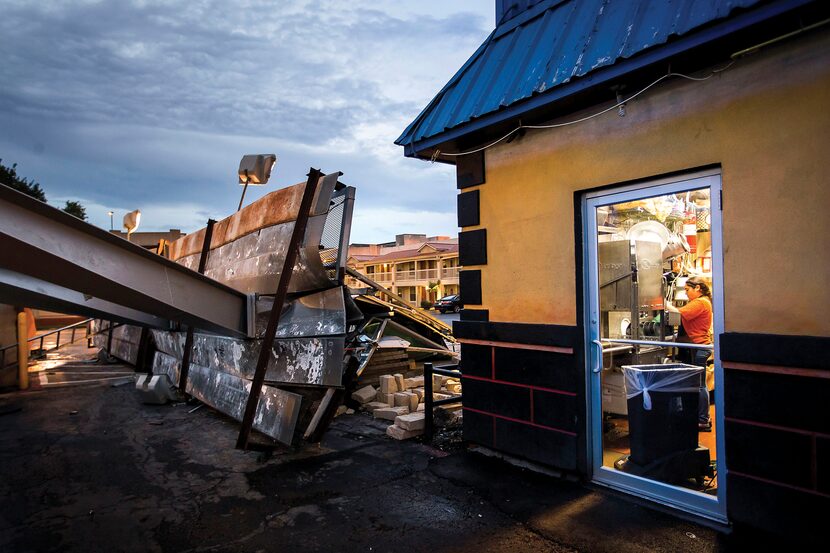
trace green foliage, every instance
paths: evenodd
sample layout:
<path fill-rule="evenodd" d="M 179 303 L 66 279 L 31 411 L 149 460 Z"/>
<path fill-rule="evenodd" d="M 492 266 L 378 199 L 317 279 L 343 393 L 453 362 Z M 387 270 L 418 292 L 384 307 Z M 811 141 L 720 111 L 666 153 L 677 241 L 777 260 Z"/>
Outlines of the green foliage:
<path fill-rule="evenodd" d="M 16 163 L 9 167 L 2 164 L 2 159 L 0 159 L 0 183 L 30 196 L 41 201 L 46 202 L 46 195 L 39 183 L 22 178 L 17 175 L 16 170 L 17 165 Z"/>
<path fill-rule="evenodd" d="M 43 202 L 47 201 L 45 193 L 39 183 L 32 180 L 28 180 L 19 176 L 16 171 L 17 164 L 16 163 L 8 167 L 2 164 L 2 159 L 0 159 L 0 183 L 30 196 Z M 62 210 L 82 220 L 86 221 L 87 217 L 85 209 L 81 203 L 76 201 L 67 201 Z"/>
<path fill-rule="evenodd" d="M 420 304 L 422 309 L 430 309 L 433 307 L 433 303 L 428 300 L 422 300 Z"/>
<path fill-rule="evenodd" d="M 66 201 L 65 207 L 62 210 L 82 220 L 86 221 L 87 217 L 85 209 L 81 203 L 76 201 Z"/>

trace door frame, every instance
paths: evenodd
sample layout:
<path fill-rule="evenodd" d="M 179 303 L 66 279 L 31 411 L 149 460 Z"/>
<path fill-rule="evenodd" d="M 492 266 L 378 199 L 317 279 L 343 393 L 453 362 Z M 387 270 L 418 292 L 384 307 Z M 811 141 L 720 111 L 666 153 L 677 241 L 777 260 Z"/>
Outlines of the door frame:
<path fill-rule="evenodd" d="M 583 273 L 582 277 L 584 334 L 586 403 L 586 448 L 588 476 L 594 483 L 645 498 L 669 507 L 726 524 L 726 483 L 727 475 L 724 428 L 723 375 L 719 352 L 720 337 L 724 329 L 723 232 L 722 219 L 722 171 L 718 168 L 694 171 L 584 192 L 581 197 Z M 597 361 L 598 349 L 594 341 L 599 339 L 599 308 L 596 207 L 609 204 L 702 187 L 710 188 L 710 200 L 714 326 L 715 387 L 716 465 L 718 483 L 717 496 L 713 496 L 602 467 L 602 413 L 600 375 L 592 370 L 597 362 L 603 363 L 601 353 Z"/>

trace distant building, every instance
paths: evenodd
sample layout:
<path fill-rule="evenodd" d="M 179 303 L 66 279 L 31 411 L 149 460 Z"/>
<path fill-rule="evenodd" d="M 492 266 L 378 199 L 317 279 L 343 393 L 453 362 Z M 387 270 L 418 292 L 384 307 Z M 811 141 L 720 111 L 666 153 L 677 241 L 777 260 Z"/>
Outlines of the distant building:
<path fill-rule="evenodd" d="M 172 242 L 186 235 L 179 229 L 171 229 L 167 231 L 157 232 L 134 232 L 130 237 L 130 242 L 140 245 L 146 249 L 155 250 L 157 249 L 161 240 L 163 240 L 167 243 Z M 127 233 L 117 230 L 110 230 L 110 233 L 118 236 L 127 240 Z"/>
<path fill-rule="evenodd" d="M 420 306 L 423 301 L 434 303 L 438 298 L 459 292 L 458 270 L 458 239 L 445 236 L 428 237 L 423 234 L 399 234 L 394 242 L 375 244 L 353 244 L 349 246 L 348 266 L 401 296 L 415 306 Z M 350 278 L 347 283 L 352 287 L 363 287 L 359 281 Z"/>

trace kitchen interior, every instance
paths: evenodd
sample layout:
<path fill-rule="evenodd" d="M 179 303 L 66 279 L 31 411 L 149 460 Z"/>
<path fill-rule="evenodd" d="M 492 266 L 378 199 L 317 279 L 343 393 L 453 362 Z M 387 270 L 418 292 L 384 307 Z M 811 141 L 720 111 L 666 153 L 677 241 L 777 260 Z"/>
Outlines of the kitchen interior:
<path fill-rule="evenodd" d="M 715 496 L 717 488 L 714 390 L 714 360 L 711 340 L 690 339 L 682 325 L 680 310 L 704 288 L 686 285 L 693 276 L 693 282 L 705 281 L 710 291 L 718 289 L 712 285 L 711 202 L 709 187 L 602 206 L 597 209 L 598 282 L 600 314 L 600 340 L 602 347 L 601 395 L 603 418 L 603 466 Z M 706 411 L 704 389 L 710 393 L 708 426 L 699 420 Z M 712 304 L 709 300 L 708 320 L 711 328 Z"/>

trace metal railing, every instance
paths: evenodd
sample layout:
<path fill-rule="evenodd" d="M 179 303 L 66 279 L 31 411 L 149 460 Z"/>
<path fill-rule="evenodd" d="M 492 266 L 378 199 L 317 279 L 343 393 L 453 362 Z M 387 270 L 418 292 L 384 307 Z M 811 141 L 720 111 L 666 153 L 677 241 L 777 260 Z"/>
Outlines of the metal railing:
<path fill-rule="evenodd" d="M 427 281 L 439 278 L 439 269 L 420 269 L 418 270 L 398 270 L 395 272 L 395 276 L 398 281 Z"/>
<path fill-rule="evenodd" d="M 94 319 L 90 318 L 85 320 L 36 336 L 27 340 L 30 345 L 39 341 L 39 347 L 34 351 L 39 351 L 41 356 L 47 352 L 57 349 L 61 346 L 61 333 L 69 332 L 69 341 L 64 343 L 63 345 L 74 343 L 77 340 L 76 335 L 78 329 L 89 324 Z M 18 344 L 14 344 L 0 348 L 0 368 L 4 368 L 16 364 L 16 354 L 13 358 L 15 362 L 6 364 L 7 351 L 13 350 L 17 350 Z M 44 348 L 45 344 L 45 340 L 54 335 L 55 337 L 55 346 L 47 350 Z M 83 334 L 82 338 L 86 339 L 92 335 L 87 330 Z M 102 329 L 98 332 L 108 331 L 109 327 Z M 32 349 L 30 346 L 30 357 Z"/>
<path fill-rule="evenodd" d="M 441 279 L 452 278 L 459 278 L 459 267 L 450 267 L 441 269 Z"/>
<path fill-rule="evenodd" d="M 463 393 L 452 397 L 438 400 L 433 400 L 433 375 L 436 374 L 444 376 L 454 377 L 460 379 L 462 372 L 458 369 L 459 365 L 455 363 L 434 367 L 432 363 L 424 363 L 424 410 L 425 414 L 424 429 L 424 434 L 426 442 L 431 442 L 434 432 L 434 408 L 441 405 L 461 402 Z"/>

